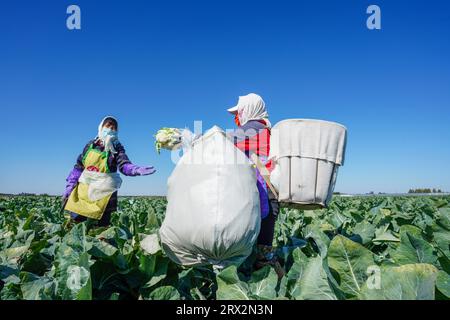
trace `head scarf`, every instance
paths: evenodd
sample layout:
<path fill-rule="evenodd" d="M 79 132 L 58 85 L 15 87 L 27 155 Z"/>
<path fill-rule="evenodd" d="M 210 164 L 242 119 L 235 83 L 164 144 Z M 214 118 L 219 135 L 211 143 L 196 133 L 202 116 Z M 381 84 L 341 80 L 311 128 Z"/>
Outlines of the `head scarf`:
<path fill-rule="evenodd" d="M 238 114 L 240 125 L 245 125 L 248 121 L 253 120 L 264 120 L 268 128 L 271 128 L 271 124 L 268 119 L 269 115 L 266 109 L 265 103 L 261 97 L 256 94 L 252 93 L 245 96 L 240 96 L 238 104 Z"/>
<path fill-rule="evenodd" d="M 108 151 L 113 153 L 113 154 L 117 153 L 116 149 L 114 148 L 114 144 L 118 142 L 118 139 L 114 137 L 108 136 L 105 138 L 103 137 L 102 132 L 103 127 L 107 119 L 112 119 L 116 121 L 117 125 L 116 131 L 118 132 L 118 123 L 117 119 L 112 116 L 108 116 L 104 118 L 103 118 L 98 127 L 98 133 L 95 139 L 95 141 L 101 141 L 104 147 L 105 151 Z"/>

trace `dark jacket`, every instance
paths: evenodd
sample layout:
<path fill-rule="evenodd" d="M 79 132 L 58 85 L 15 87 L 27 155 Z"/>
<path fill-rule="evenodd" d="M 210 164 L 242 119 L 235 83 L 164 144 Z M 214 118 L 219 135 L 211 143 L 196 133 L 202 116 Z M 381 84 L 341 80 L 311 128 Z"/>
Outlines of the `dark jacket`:
<path fill-rule="evenodd" d="M 93 143 L 95 149 L 102 152 L 104 151 L 104 146 L 100 143 L 92 140 L 87 143 L 82 152 L 78 157 L 73 169 L 66 180 L 67 181 L 66 192 L 66 196 L 68 196 L 78 182 L 79 177 L 84 169 L 83 160 L 84 156 Z M 123 171 L 126 164 L 131 164 L 131 162 L 126 154 L 124 147 L 118 142 L 113 145 L 117 153 L 110 153 L 108 160 L 108 167 L 111 173 L 119 171 L 123 174 L 128 175 Z M 117 210 L 118 198 L 118 194 L 116 190 L 111 196 L 104 213 L 99 223 L 100 226 L 106 226 L 109 224 L 111 213 Z M 74 213 L 71 213 L 71 217 L 82 222 L 87 219 Z"/>
<path fill-rule="evenodd" d="M 124 174 L 123 169 L 124 165 L 131 162 L 126 154 L 124 147 L 118 141 L 114 146 L 117 152 L 116 154 L 110 153 L 108 160 L 108 166 L 111 172 L 115 172 L 119 171 Z M 101 143 L 95 142 L 95 140 L 91 140 L 85 146 L 82 153 L 78 156 L 77 161 L 74 167 L 75 169 L 84 170 L 84 168 L 82 160 L 90 146 L 94 143 L 94 148 L 102 152 L 105 149 Z"/>

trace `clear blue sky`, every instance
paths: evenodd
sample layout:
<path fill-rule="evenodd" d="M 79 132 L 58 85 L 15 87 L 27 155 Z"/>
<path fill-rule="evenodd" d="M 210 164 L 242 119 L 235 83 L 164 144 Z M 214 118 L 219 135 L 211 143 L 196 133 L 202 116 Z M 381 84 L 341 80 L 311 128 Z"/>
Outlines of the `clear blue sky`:
<path fill-rule="evenodd" d="M 120 130 L 119 136 L 133 162 L 142 165 L 154 165 L 158 171 L 154 176 L 125 178 L 120 194 L 165 194 L 167 177 L 174 167 L 167 152 L 157 155 L 153 146 L 153 134 L 162 126 L 192 127 L 194 120 L 202 120 L 205 128 L 217 125 L 227 129 L 233 126 L 233 119 L 224 110 L 236 103 L 238 96 L 251 92 L 259 93 L 265 99 L 273 123 L 288 118 L 312 118 L 336 121 L 348 126 L 349 134 L 346 163 L 339 174 L 336 190 L 344 192 L 403 192 L 412 187 L 438 187 L 450 191 L 450 1 L 343 1 L 142 1 L 43 0 L 37 1 L 3 0 L 0 9 L 0 133 L 2 140 L 0 163 L 0 193 L 26 192 L 60 194 L 64 191 L 65 179 L 85 143 L 95 136 L 98 123 L 104 115 L 111 114 L 119 118 Z M 82 31 L 69 31 L 66 27 L 66 7 L 71 4 L 80 5 L 82 13 Z M 382 12 L 382 31 L 371 31 L 366 28 L 366 8 L 371 4 L 380 5 Z"/>

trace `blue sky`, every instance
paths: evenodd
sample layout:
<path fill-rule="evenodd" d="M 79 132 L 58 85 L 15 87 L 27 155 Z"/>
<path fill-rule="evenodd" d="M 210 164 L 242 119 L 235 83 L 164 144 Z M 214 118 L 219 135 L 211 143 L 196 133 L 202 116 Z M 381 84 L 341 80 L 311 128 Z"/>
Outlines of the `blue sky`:
<path fill-rule="evenodd" d="M 119 119 L 121 129 L 119 136 L 133 162 L 142 165 L 154 165 L 158 171 L 154 176 L 125 178 L 121 194 L 165 194 L 167 177 L 174 167 L 167 152 L 157 155 L 153 146 L 153 135 L 161 126 L 192 127 L 195 120 L 202 120 L 205 129 L 215 125 L 231 129 L 234 120 L 224 110 L 236 103 L 239 95 L 256 92 L 265 99 L 273 123 L 288 118 L 311 118 L 335 121 L 347 125 L 349 136 L 345 167 L 340 170 L 336 190 L 344 192 L 403 192 L 412 187 L 437 187 L 450 191 L 450 3 L 446 1 L 234 1 L 86 1 L 26 1 L 2 1 L 0 8 L 0 134 L 3 142 L 0 159 L 0 193 L 26 192 L 59 194 L 63 192 L 66 178 L 77 156 L 89 139 L 95 136 L 98 123 L 104 115 L 113 114 Z M 71 4 L 79 4 L 82 14 L 82 30 L 70 31 L 66 28 L 66 8 Z M 382 30 L 368 30 L 366 8 L 371 4 L 379 4 L 382 14 Z"/>

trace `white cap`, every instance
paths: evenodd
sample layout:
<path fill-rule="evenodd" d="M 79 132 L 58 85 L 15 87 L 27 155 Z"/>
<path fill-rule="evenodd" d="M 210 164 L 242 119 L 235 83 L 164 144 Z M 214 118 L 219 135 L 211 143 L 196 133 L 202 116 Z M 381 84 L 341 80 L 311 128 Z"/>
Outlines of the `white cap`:
<path fill-rule="evenodd" d="M 238 111 L 238 105 L 235 106 L 228 109 L 227 110 L 229 113 L 236 114 Z"/>
<path fill-rule="evenodd" d="M 240 96 L 237 105 L 231 108 L 227 109 L 227 111 L 233 114 L 239 113 L 239 119 L 242 126 L 251 120 L 265 120 L 267 127 L 272 127 L 268 119 L 269 116 L 266 108 L 265 103 L 261 96 L 253 93 L 249 94 L 244 96 Z"/>
<path fill-rule="evenodd" d="M 238 112 L 240 107 L 243 107 L 247 105 L 252 101 L 256 101 L 261 100 L 262 102 L 262 98 L 259 95 L 251 93 L 250 94 L 243 96 L 239 96 L 237 105 L 226 110 L 230 113 L 235 114 L 239 113 Z"/>

